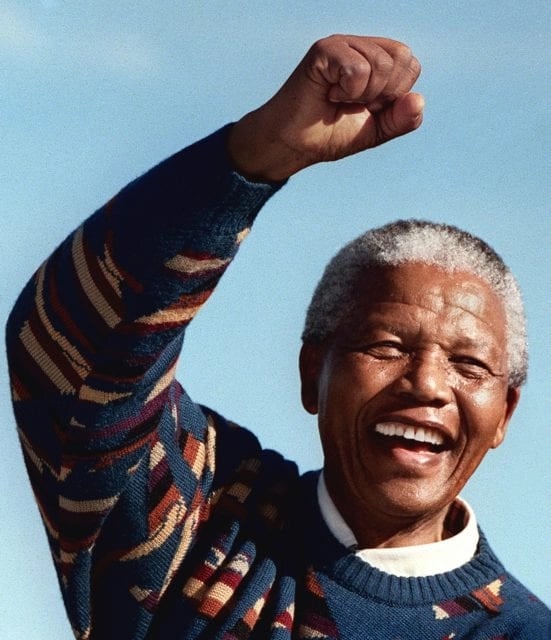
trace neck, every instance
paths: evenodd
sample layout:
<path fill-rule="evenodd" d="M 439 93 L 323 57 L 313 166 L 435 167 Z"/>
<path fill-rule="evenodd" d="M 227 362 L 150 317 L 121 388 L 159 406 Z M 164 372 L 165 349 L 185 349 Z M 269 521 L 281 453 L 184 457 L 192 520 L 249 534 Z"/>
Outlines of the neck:
<path fill-rule="evenodd" d="M 446 513 L 439 514 L 434 518 L 427 519 L 419 518 L 399 518 L 370 514 L 364 510 L 355 516 L 351 513 L 344 513 L 343 516 L 350 526 L 358 542 L 359 548 L 392 548 L 434 543 L 448 538 L 450 534 L 445 530 L 444 524 Z M 373 523 L 373 526 L 365 526 L 366 521 Z"/>
<path fill-rule="evenodd" d="M 351 499 L 350 495 L 341 495 L 326 479 L 327 490 L 335 506 L 355 536 L 359 548 L 367 549 L 372 548 L 386 548 L 401 547 L 425 544 L 441 541 L 452 536 L 455 532 L 446 530 L 446 517 L 448 513 L 449 505 L 435 513 L 427 514 L 401 514 L 388 513 L 367 502 Z"/>

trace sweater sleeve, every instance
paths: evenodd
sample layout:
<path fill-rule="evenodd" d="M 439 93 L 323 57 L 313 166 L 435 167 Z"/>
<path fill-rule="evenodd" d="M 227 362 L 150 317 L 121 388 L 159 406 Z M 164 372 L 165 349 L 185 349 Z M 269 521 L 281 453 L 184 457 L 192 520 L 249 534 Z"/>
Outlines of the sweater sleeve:
<path fill-rule="evenodd" d="M 128 638 L 144 637 L 153 611 L 191 544 L 197 527 L 208 516 L 208 503 L 214 476 L 216 418 L 192 402 L 173 378 L 186 326 L 204 303 L 235 254 L 258 211 L 279 186 L 251 183 L 232 171 L 225 149 L 226 128 L 169 158 L 127 186 L 64 241 L 36 273 L 22 293 L 8 321 L 7 342 L 14 409 L 29 475 L 46 529 L 69 617 L 77 638 L 111 637 L 100 631 L 110 615 L 128 616 Z"/>

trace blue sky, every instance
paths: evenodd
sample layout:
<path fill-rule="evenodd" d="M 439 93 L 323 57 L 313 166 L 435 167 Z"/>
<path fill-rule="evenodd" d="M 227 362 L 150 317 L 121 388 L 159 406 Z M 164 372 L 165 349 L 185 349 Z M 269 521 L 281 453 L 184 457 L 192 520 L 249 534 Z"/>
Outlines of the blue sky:
<path fill-rule="evenodd" d="M 18 291 L 36 267 L 65 235 L 120 187 L 163 157 L 257 106 L 272 94 L 316 38 L 336 32 L 384 35 L 409 43 L 424 66 L 418 86 L 427 101 L 425 124 L 417 133 L 358 157 L 304 171 L 270 202 L 225 280 L 190 331 L 180 366 L 180 377 L 196 398 L 255 430 L 266 444 L 298 460 L 303 470 L 321 465 L 315 422 L 300 407 L 296 361 L 304 309 L 324 265 L 339 246 L 367 228 L 398 217 L 418 217 L 454 223 L 485 238 L 505 257 L 523 286 L 529 321 L 531 364 L 529 380 L 504 445 L 488 456 L 465 492 L 498 555 L 512 571 L 550 605 L 550 485 L 549 391 L 551 342 L 549 289 L 551 224 L 549 197 L 550 8 L 546 1 L 426 2 L 375 0 L 368 2 L 229 2 L 61 1 L 4 0 L 0 5 L 0 192 L 2 231 L 0 239 L 0 315 L 3 323 Z M 69 640 L 72 636 L 64 614 L 42 528 L 26 479 L 9 404 L 5 360 L 0 365 L 0 409 L 3 462 L 0 468 L 0 637 L 15 640 Z"/>

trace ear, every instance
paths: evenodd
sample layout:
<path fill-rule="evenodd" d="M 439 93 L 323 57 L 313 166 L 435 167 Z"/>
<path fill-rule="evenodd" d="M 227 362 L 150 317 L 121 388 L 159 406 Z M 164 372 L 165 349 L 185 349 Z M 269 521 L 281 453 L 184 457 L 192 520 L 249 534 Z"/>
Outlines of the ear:
<path fill-rule="evenodd" d="M 504 414 L 502 418 L 501 422 L 496 431 L 492 445 L 492 448 L 497 448 L 504 440 L 509 423 L 516 407 L 520 399 L 521 390 L 518 388 L 509 387 L 507 391 Z"/>
<path fill-rule="evenodd" d="M 319 377 L 323 360 L 323 355 L 324 349 L 322 345 L 309 343 L 303 343 L 299 357 L 299 366 L 301 382 L 301 395 L 302 403 L 306 411 L 314 415 L 318 413 L 318 389 Z"/>

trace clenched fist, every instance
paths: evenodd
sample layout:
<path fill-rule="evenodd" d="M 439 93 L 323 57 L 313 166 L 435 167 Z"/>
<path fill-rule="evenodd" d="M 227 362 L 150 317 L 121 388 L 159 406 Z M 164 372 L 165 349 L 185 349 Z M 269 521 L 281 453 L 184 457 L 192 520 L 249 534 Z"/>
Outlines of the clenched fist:
<path fill-rule="evenodd" d="M 237 169 L 250 178 L 260 180 L 281 180 L 312 164 L 341 158 L 381 144 L 418 128 L 422 121 L 423 97 L 410 91 L 420 73 L 420 64 L 406 45 L 387 38 L 335 35 L 316 42 L 283 86 L 266 104 L 245 116 L 233 126 L 229 139 L 229 151 Z"/>

